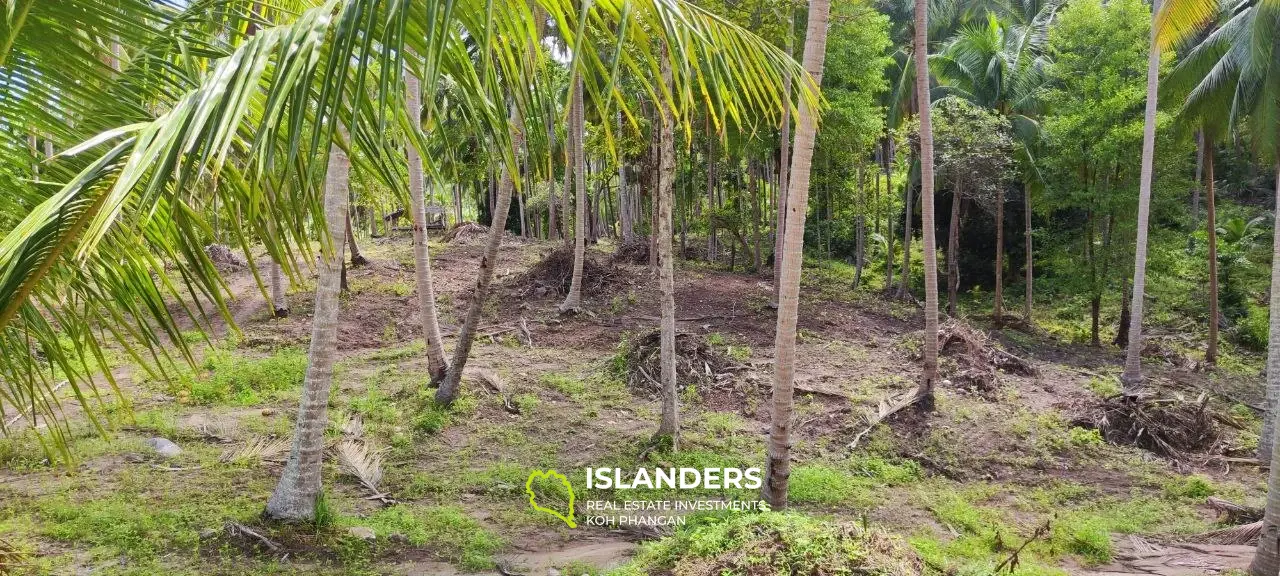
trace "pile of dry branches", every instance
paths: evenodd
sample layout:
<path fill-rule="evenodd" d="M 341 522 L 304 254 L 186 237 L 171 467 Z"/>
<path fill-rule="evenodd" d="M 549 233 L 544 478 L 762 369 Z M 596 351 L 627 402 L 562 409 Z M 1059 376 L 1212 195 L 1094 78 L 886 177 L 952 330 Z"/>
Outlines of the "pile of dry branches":
<path fill-rule="evenodd" d="M 690 385 L 705 386 L 730 379 L 733 375 L 746 371 L 748 367 L 711 346 L 701 335 L 689 333 L 678 333 L 675 340 L 677 384 L 681 391 Z M 629 385 L 638 390 L 643 390 L 657 394 L 661 392 L 661 372 L 660 331 L 654 330 L 631 342 L 625 353 L 626 376 Z"/>
<path fill-rule="evenodd" d="M 1133 400 L 1120 397 L 1107 398 L 1087 410 L 1085 414 L 1075 420 L 1074 424 L 1099 430 L 1105 440 L 1113 444 L 1136 446 L 1172 459 L 1181 459 L 1185 454 L 1210 452 L 1218 445 L 1221 435 L 1217 420 L 1208 405 L 1208 394 L 1202 394 L 1197 400 L 1191 400 L 1175 397 Z"/>
<path fill-rule="evenodd" d="M 568 293 L 572 279 L 574 264 L 574 249 L 568 245 L 561 245 L 552 251 L 517 279 L 518 284 L 521 288 L 521 295 L 525 297 L 553 294 L 562 295 Z M 584 295 L 607 288 L 613 284 L 623 282 L 627 276 L 624 271 L 611 264 L 601 264 L 589 257 L 583 259 L 582 290 Z"/>
<path fill-rule="evenodd" d="M 233 252 L 227 245 L 221 244 L 210 244 L 205 247 L 205 251 L 209 258 L 215 265 L 221 269 L 234 268 L 243 268 L 246 264 L 245 260 Z"/>
<path fill-rule="evenodd" d="M 643 265 L 649 264 L 650 260 L 650 246 L 648 238 L 640 237 L 636 237 L 629 241 L 621 243 L 611 258 L 611 263 L 621 263 Z"/>
<path fill-rule="evenodd" d="M 996 389 L 998 381 L 997 370 L 1012 374 L 1024 376 L 1035 376 L 1038 372 L 1029 362 L 998 347 L 986 335 L 964 323 L 952 320 L 940 327 L 939 334 L 939 354 L 954 356 L 957 362 L 957 372 L 949 376 L 951 380 L 958 387 L 979 392 L 988 392 Z"/>
<path fill-rule="evenodd" d="M 467 243 L 476 240 L 483 240 L 489 231 L 489 227 L 473 222 L 463 222 L 456 225 L 447 232 L 443 237 L 445 242 L 452 242 L 457 241 L 463 243 Z"/>

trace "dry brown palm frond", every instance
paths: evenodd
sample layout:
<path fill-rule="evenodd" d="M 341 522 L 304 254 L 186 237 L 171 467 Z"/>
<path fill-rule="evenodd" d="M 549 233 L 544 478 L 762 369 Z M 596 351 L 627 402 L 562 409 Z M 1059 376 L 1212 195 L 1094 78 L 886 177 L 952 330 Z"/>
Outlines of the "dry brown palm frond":
<path fill-rule="evenodd" d="M 244 445 L 238 448 L 224 452 L 220 459 L 221 462 L 242 464 L 266 462 L 279 460 L 289 449 L 290 445 L 287 440 L 279 438 L 255 437 L 246 441 Z"/>
<path fill-rule="evenodd" d="M 232 443 L 237 435 L 238 425 L 235 421 L 227 420 L 218 420 L 212 422 L 202 423 L 196 427 L 196 431 L 202 438 L 222 443 Z"/>
<path fill-rule="evenodd" d="M 1255 545 L 1261 533 L 1263 522 L 1259 520 L 1251 523 L 1212 531 L 1194 535 L 1187 539 L 1192 542 L 1207 544 L 1230 545 Z"/>
<path fill-rule="evenodd" d="M 382 457 L 376 452 L 368 450 L 367 446 L 362 442 L 348 439 L 339 442 L 335 448 L 341 471 L 357 478 L 364 487 L 377 495 L 382 495 L 379 485 L 382 479 Z"/>
<path fill-rule="evenodd" d="M 347 420 L 342 429 L 343 437 L 351 439 L 359 439 L 363 437 L 364 431 L 363 422 L 361 416 L 357 414 L 352 414 Z"/>
<path fill-rule="evenodd" d="M 0 538 L 0 575 L 6 575 L 17 572 L 14 571 L 26 562 L 26 555 L 14 545 Z"/>

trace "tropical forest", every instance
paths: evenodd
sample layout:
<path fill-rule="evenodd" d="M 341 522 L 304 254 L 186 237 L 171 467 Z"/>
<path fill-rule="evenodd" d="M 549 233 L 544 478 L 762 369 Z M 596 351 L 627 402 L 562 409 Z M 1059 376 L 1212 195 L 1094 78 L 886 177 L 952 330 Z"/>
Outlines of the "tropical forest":
<path fill-rule="evenodd" d="M 0 0 L 0 575 L 777 576 L 1280 576 L 1280 0 Z"/>

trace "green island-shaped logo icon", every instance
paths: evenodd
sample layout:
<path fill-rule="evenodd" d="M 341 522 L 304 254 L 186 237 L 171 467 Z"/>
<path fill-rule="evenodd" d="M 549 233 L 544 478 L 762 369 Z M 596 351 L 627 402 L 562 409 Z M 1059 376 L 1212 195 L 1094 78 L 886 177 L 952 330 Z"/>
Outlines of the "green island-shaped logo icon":
<path fill-rule="evenodd" d="M 567 477 L 554 470 L 543 471 L 534 469 L 526 482 L 526 492 L 529 497 L 529 501 L 534 510 L 549 514 L 563 521 L 571 528 L 576 528 L 576 524 L 573 519 L 575 498 L 572 486 Z M 539 479 L 551 479 L 560 481 L 568 493 L 568 510 L 566 515 L 556 509 L 540 506 L 533 488 L 533 483 Z"/>

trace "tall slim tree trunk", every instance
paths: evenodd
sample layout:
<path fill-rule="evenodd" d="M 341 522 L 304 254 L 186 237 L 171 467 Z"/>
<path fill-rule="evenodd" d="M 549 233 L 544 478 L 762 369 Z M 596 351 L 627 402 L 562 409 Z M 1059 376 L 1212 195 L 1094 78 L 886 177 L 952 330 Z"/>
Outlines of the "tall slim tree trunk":
<path fill-rule="evenodd" d="M 1268 490 L 1262 530 L 1259 538 L 1257 550 L 1249 569 L 1250 576 L 1272 576 L 1280 572 L 1280 442 L 1276 438 L 1275 416 L 1277 401 L 1280 396 L 1280 226 L 1276 226 L 1273 238 L 1272 273 L 1271 280 L 1269 334 L 1266 377 L 1266 408 L 1263 427 L 1259 442 L 1259 462 L 1270 462 Z M 1280 212 L 1280 160 L 1276 166 L 1277 181 L 1276 196 L 1276 209 Z"/>
<path fill-rule="evenodd" d="M 947 289 L 948 301 L 947 312 L 950 317 L 957 317 L 957 295 L 959 283 L 959 236 L 961 221 L 961 213 L 963 198 L 960 192 L 960 186 L 957 182 L 952 195 L 950 222 L 948 230 L 948 243 L 946 255 L 947 277 Z"/>
<path fill-rule="evenodd" d="M 800 103 L 794 150 L 791 166 L 784 249 L 785 254 L 779 301 L 775 343 L 775 378 L 772 397 L 771 428 L 768 444 L 763 498 L 775 509 L 787 507 L 794 384 L 796 331 L 804 232 L 813 148 L 817 128 L 815 114 L 803 97 Z M 810 0 L 808 22 L 803 61 L 804 67 L 820 86 L 821 82 L 831 0 Z"/>
<path fill-rule="evenodd" d="M 761 217 L 760 194 L 760 181 L 758 177 L 759 165 L 754 163 L 749 163 L 749 186 L 752 205 L 751 213 L 754 242 L 753 265 L 755 274 L 760 274 L 762 269 L 762 241 L 760 221 Z"/>
<path fill-rule="evenodd" d="M 629 197 L 625 175 L 625 164 L 620 154 L 617 167 L 619 186 L 618 198 L 619 212 L 619 217 L 623 242 L 630 242 L 634 237 L 634 215 L 632 211 L 632 203 Z M 617 132 L 621 135 L 623 123 L 620 109 L 615 115 L 615 123 Z"/>
<path fill-rule="evenodd" d="M 1024 229 L 1025 259 L 1024 270 L 1025 276 L 1024 281 L 1025 285 L 1024 292 L 1024 319 L 1029 326 L 1032 322 L 1033 298 L 1033 257 L 1031 188 L 1023 182 L 1024 194 Z"/>
<path fill-rule="evenodd" d="M 1154 0 L 1152 29 L 1147 72 L 1147 87 L 1139 197 L 1133 283 L 1129 337 L 1124 370 L 1121 377 L 1122 392 L 1126 398 L 1135 399 L 1143 389 L 1143 379 L 1141 371 L 1142 329 L 1147 253 L 1148 226 L 1153 175 L 1158 84 L 1161 53 L 1155 40 L 1154 16 L 1160 9 L 1161 0 Z"/>
<path fill-rule="evenodd" d="M 1195 181 L 1192 188 L 1192 201 L 1191 206 L 1192 224 L 1193 228 L 1198 227 L 1200 207 L 1200 194 L 1205 156 L 1205 150 L 1204 135 L 1202 130 L 1198 130 L 1196 134 L 1196 140 L 1197 150 L 1195 174 Z M 1187 243 L 1187 253 L 1193 253 L 1195 246 L 1194 234 L 1188 234 Z"/>
<path fill-rule="evenodd" d="M 862 164 L 857 167 L 856 201 L 858 213 L 855 217 L 855 275 L 853 285 L 854 290 L 860 287 L 862 274 L 865 264 L 865 245 L 866 227 L 865 223 L 866 201 L 865 181 Z"/>
<path fill-rule="evenodd" d="M 708 176 L 707 194 L 708 214 L 707 260 L 714 263 L 718 258 L 718 247 L 716 229 L 716 137 L 710 130 L 710 125 L 708 121 L 708 137 L 709 141 L 708 164 L 707 172 Z"/>
<path fill-rule="evenodd" d="M 285 280 L 283 276 L 280 264 L 273 258 L 270 258 L 268 272 L 270 289 L 273 309 L 273 313 L 276 318 L 286 318 L 289 314 L 289 307 L 285 285 Z"/>
<path fill-rule="evenodd" d="M 886 272 L 885 294 L 889 295 L 894 283 L 894 268 L 893 264 L 894 248 L 894 243 L 892 199 L 892 168 L 893 148 L 892 137 L 890 136 L 884 140 L 882 158 L 885 181 L 885 210 L 887 249 L 885 260 Z"/>
<path fill-rule="evenodd" d="M 574 241 L 570 234 L 569 223 L 570 191 L 573 187 L 573 174 L 575 169 L 573 155 L 573 143 L 576 137 L 574 133 L 575 122 L 574 99 L 571 88 L 569 108 L 566 129 L 564 176 L 561 199 L 560 223 L 561 227 L 560 232 L 561 237 L 566 244 Z"/>
<path fill-rule="evenodd" d="M 547 180 L 549 188 L 548 203 L 548 239 L 561 239 L 561 234 L 557 216 L 556 181 L 554 171 L 555 129 L 553 120 L 549 119 L 546 126 L 548 139 L 547 172 Z"/>
<path fill-rule="evenodd" d="M 325 447 L 324 433 L 328 423 L 326 414 L 337 350 L 340 278 L 343 264 L 349 189 L 349 159 L 341 147 L 333 143 L 329 155 L 324 201 L 327 230 L 332 243 L 323 255 L 317 283 L 312 331 L 308 362 L 290 455 L 276 487 L 266 506 L 265 514 L 272 519 L 288 521 L 303 521 L 314 519 L 316 502 L 321 493 L 322 460 Z"/>
<path fill-rule="evenodd" d="M 904 183 L 904 191 L 905 197 L 902 265 L 898 297 L 905 300 L 909 294 L 910 286 L 911 243 L 913 230 L 914 194 L 915 190 L 908 176 L 908 181 Z"/>
<path fill-rule="evenodd" d="M 773 308 L 777 308 L 782 274 L 783 259 L 785 254 L 785 232 L 788 196 L 789 177 L 791 158 L 791 110 L 790 106 L 792 83 L 791 75 L 787 73 L 784 77 L 784 89 L 783 98 L 784 106 L 780 137 L 780 151 L 778 171 L 778 187 L 777 191 L 773 279 L 774 289 L 771 303 Z M 786 46 L 789 57 L 793 55 L 794 21 L 792 9 L 788 8 L 788 21 Z"/>
<path fill-rule="evenodd" d="M 1219 287 L 1217 253 L 1216 222 L 1215 192 L 1214 177 L 1214 152 L 1210 143 L 1206 143 L 1202 148 L 1204 157 L 1205 179 L 1209 276 L 1209 315 L 1208 338 L 1205 361 L 1210 364 L 1216 364 L 1218 353 L 1219 321 Z"/>
<path fill-rule="evenodd" d="M 574 264 L 569 291 L 559 308 L 561 312 L 577 311 L 581 305 L 581 292 L 583 261 L 585 257 L 586 226 L 586 195 L 585 174 L 586 170 L 583 143 L 585 132 L 582 87 L 581 79 L 575 79 L 572 90 L 570 138 L 574 169 L 574 182 L 576 203 L 575 210 L 574 237 Z"/>
<path fill-rule="evenodd" d="M 996 249 L 995 272 L 994 303 L 993 319 L 996 327 L 999 328 L 1003 326 L 1003 277 L 1004 255 L 1004 193 L 1003 186 L 997 187 L 996 198 Z"/>
<path fill-rule="evenodd" d="M 421 159 L 416 148 L 407 144 L 406 151 L 409 178 L 410 208 L 413 224 L 413 243 L 418 304 L 428 361 L 428 369 L 431 383 L 437 384 L 446 376 L 447 368 L 436 303 L 426 228 L 424 172 Z M 409 118 L 421 118 L 420 81 L 406 68 L 405 77 Z"/>
<path fill-rule="evenodd" d="M 661 300 L 660 352 L 662 392 L 661 420 L 657 436 L 670 439 L 672 451 L 678 450 L 680 430 L 675 350 L 676 324 L 674 293 L 674 272 L 672 256 L 672 217 L 674 162 L 674 141 L 672 123 L 674 111 L 668 110 L 665 104 L 658 103 L 660 122 L 658 172 L 658 214 L 655 233 L 657 238 Z M 671 71 L 666 49 L 664 45 L 659 51 L 662 69 L 662 80 L 668 87 L 671 83 Z"/>
<path fill-rule="evenodd" d="M 350 263 L 352 267 L 358 267 L 367 264 L 368 260 L 360 252 L 356 241 L 351 222 L 350 212 L 348 211 L 344 224 L 348 247 L 350 251 Z"/>
<path fill-rule="evenodd" d="M 506 224 L 517 167 L 508 166 L 504 173 L 495 198 L 495 207 L 491 214 L 490 228 L 483 254 L 479 263 L 476 283 L 468 309 L 458 336 L 456 346 L 445 377 L 441 381 L 435 397 L 437 403 L 448 406 L 455 401 L 459 393 L 461 378 L 473 344 L 480 317 L 489 293 L 489 289 L 497 263 L 500 245 Z M 524 138 L 519 117 L 512 104 L 509 114 L 512 131 L 512 154 L 523 148 Z"/>
<path fill-rule="evenodd" d="M 924 354 L 923 378 L 919 390 L 921 408 L 931 412 L 934 407 L 934 385 L 937 378 L 938 335 L 937 290 L 937 266 L 934 209 L 934 151 L 929 92 L 929 79 L 927 59 L 928 0 L 915 0 L 915 25 L 913 46 L 916 75 L 916 95 L 920 126 L 920 144 L 922 223 L 922 240 L 925 275 L 924 279 L 926 296 L 924 313 L 925 329 L 923 336 Z"/>

